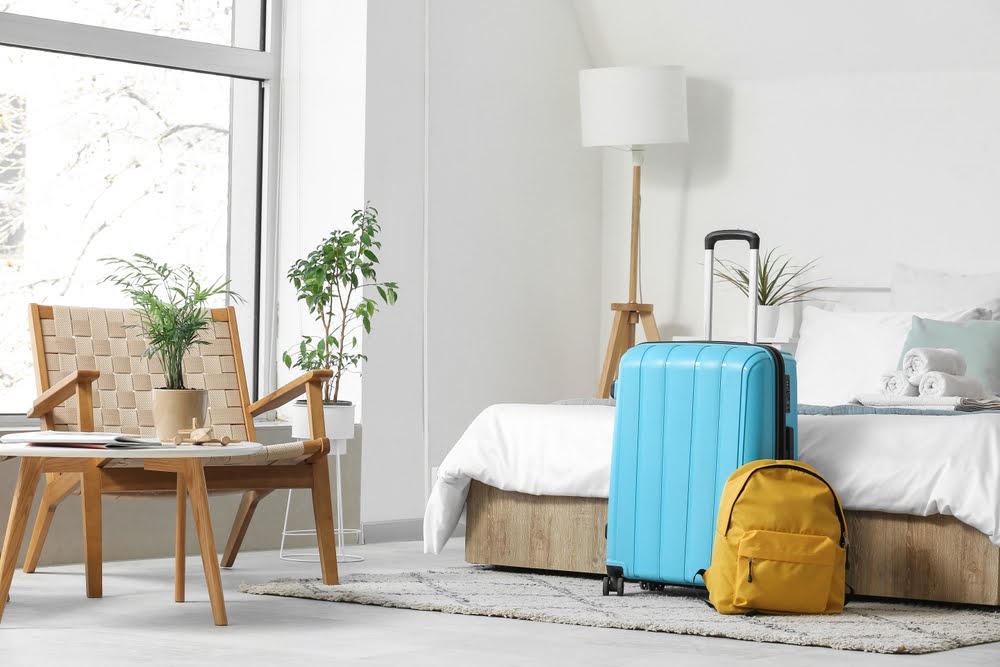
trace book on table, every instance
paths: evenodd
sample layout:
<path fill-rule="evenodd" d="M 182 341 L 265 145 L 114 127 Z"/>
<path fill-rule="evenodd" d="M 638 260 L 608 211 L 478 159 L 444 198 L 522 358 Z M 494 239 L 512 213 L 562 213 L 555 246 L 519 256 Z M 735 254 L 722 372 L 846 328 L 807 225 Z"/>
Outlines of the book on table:
<path fill-rule="evenodd" d="M 36 431 L 30 432 L 8 434 L 0 437 L 0 443 L 7 444 L 26 444 L 30 446 L 95 449 L 144 449 L 165 447 L 160 440 L 153 438 L 145 438 L 129 434 L 98 432 L 60 431 Z"/>

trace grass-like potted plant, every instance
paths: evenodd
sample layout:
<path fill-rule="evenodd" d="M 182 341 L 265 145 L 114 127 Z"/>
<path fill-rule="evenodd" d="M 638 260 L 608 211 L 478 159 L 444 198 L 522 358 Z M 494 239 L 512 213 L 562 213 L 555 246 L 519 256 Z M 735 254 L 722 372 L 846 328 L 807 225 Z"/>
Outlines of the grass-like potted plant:
<path fill-rule="evenodd" d="M 378 301 L 391 306 L 397 301 L 398 283 L 378 280 L 376 270 L 379 260 L 376 252 L 383 246 L 377 238 L 381 230 L 377 210 L 369 204 L 363 209 L 352 212 L 352 229 L 332 231 L 308 256 L 295 262 L 287 274 L 297 296 L 320 325 L 320 335 L 304 335 L 298 344 L 282 354 L 285 366 L 304 370 L 331 369 L 334 375 L 323 387 L 324 413 L 327 435 L 332 440 L 347 440 L 354 435 L 354 404 L 340 399 L 341 380 L 345 373 L 355 371 L 366 356 L 356 351 L 361 328 L 370 333 Z M 308 422 L 305 401 L 297 401 L 292 412 L 294 437 L 309 437 Z M 378 299 L 364 294 L 364 289 L 374 289 Z"/>
<path fill-rule="evenodd" d="M 761 338 L 773 337 L 777 330 L 781 306 L 809 300 L 812 294 L 823 287 L 822 280 L 807 280 L 809 274 L 815 267 L 819 259 L 814 259 L 802 265 L 792 265 L 790 256 L 784 253 L 777 253 L 777 249 L 772 248 L 761 256 L 758 266 L 758 318 L 757 335 Z M 735 286 L 745 295 L 749 295 L 749 275 L 746 267 L 736 262 L 717 258 L 714 273 L 716 277 Z"/>
<path fill-rule="evenodd" d="M 115 268 L 105 281 L 118 286 L 129 296 L 139 315 L 141 329 L 147 341 L 146 357 L 159 359 L 166 386 L 152 388 L 153 417 L 157 437 L 163 441 L 173 440 L 180 429 L 190 429 L 194 419 L 201 426 L 206 425 L 208 398 L 206 389 L 192 389 L 185 386 L 183 363 L 186 353 L 196 345 L 206 343 L 198 335 L 212 323 L 209 301 L 220 296 L 243 300 L 230 288 L 230 281 L 219 279 L 205 287 L 188 265 L 171 266 L 157 262 L 144 254 L 136 254 L 130 259 L 104 257 L 101 261 Z"/>

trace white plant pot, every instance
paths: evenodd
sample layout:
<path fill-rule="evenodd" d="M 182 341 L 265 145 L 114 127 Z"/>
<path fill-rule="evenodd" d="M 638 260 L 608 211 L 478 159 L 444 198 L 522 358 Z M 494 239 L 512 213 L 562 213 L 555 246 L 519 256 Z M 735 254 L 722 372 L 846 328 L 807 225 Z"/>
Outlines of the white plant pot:
<path fill-rule="evenodd" d="M 344 400 L 336 404 L 324 404 L 324 418 L 326 435 L 331 441 L 331 447 L 338 448 L 346 448 L 346 441 L 354 437 L 355 423 L 355 406 L 351 403 Z M 291 410 L 292 422 L 292 438 L 307 440 L 311 437 L 307 404 L 305 400 L 298 400 L 293 405 Z M 344 454 L 344 450 L 338 453 Z"/>
<path fill-rule="evenodd" d="M 758 306 L 757 325 L 757 339 L 775 338 L 777 332 L 781 311 L 781 306 L 763 305 Z"/>

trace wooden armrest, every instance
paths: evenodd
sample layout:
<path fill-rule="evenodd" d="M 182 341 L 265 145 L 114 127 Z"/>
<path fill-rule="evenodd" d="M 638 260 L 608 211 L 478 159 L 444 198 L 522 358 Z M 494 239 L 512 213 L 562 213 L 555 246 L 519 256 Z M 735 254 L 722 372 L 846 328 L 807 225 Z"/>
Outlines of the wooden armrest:
<path fill-rule="evenodd" d="M 90 390 L 92 383 L 98 379 L 100 372 L 96 370 L 76 370 L 41 394 L 34 402 L 32 407 L 26 415 L 30 418 L 41 417 L 49 413 L 56 407 L 81 390 Z"/>
<path fill-rule="evenodd" d="M 333 377 L 333 372 L 327 369 L 310 371 L 302 375 L 254 403 L 250 407 L 250 416 L 256 416 L 285 404 L 305 393 L 308 385 L 312 383 L 319 385 Z"/>
<path fill-rule="evenodd" d="M 331 449 L 329 438 L 328 440 L 326 437 L 303 441 L 304 449 L 304 454 L 310 456 L 310 460 L 312 460 L 318 456 L 328 455 Z"/>

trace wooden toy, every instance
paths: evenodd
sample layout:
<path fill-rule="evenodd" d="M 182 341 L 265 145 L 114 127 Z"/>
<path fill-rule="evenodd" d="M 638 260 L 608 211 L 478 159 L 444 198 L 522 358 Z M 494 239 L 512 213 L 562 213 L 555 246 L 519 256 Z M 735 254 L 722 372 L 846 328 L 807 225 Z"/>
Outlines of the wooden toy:
<path fill-rule="evenodd" d="M 231 439 L 225 435 L 221 439 L 214 437 L 214 429 L 210 426 L 202 427 L 198 428 L 197 419 L 192 419 L 192 429 L 181 429 L 173 440 L 175 445 L 185 444 L 204 445 L 210 446 L 214 445 L 225 446 L 231 443 Z"/>

